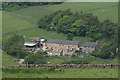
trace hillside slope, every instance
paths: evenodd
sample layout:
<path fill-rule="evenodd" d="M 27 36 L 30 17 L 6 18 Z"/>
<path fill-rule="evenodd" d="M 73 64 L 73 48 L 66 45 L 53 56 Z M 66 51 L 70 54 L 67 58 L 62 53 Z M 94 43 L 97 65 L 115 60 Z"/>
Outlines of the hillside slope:
<path fill-rule="evenodd" d="M 109 19 L 115 22 L 117 22 L 118 12 L 118 4 L 113 2 L 113 3 L 108 2 L 104 3 L 100 2 L 91 2 L 93 3 L 85 2 L 86 3 L 82 2 L 65 2 L 65 3 L 57 5 L 53 5 L 39 6 L 31 7 L 23 9 L 22 9 L 15 11 L 11 12 L 14 14 L 18 14 L 15 16 L 17 16 L 21 17 L 18 15 L 24 16 L 26 16 L 21 18 L 23 18 L 30 21 L 34 23 L 38 23 L 36 22 L 45 15 L 48 15 L 53 12 L 59 10 L 65 10 L 70 8 L 72 12 L 77 12 L 75 11 L 81 12 L 81 11 L 85 12 L 92 13 L 97 16 L 99 16 L 97 17 L 101 20 L 100 21 L 106 20 L 104 19 Z"/>
<path fill-rule="evenodd" d="M 19 65 L 16 61 L 15 63 L 16 58 L 13 57 L 8 55 L 4 52 L 2 52 L 2 64 L 3 66 L 12 65 Z"/>
<path fill-rule="evenodd" d="M 14 31 L 23 29 L 28 28 L 35 27 L 38 26 L 34 24 L 29 22 L 30 21 L 25 20 L 15 16 L 3 11 L 2 14 L 2 33 L 4 33 Z"/>

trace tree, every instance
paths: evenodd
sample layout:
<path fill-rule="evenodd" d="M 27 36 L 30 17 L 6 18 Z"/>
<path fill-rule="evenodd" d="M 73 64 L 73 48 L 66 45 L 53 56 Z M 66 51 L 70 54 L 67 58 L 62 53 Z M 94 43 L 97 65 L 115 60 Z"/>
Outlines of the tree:
<path fill-rule="evenodd" d="M 105 20 L 103 23 L 101 28 L 100 29 L 102 34 L 102 38 L 103 37 L 108 40 L 108 39 L 112 39 L 114 37 L 116 30 L 117 26 L 109 20 Z"/>
<path fill-rule="evenodd" d="M 103 59 L 106 59 L 115 58 L 116 54 L 116 47 L 113 46 L 113 44 L 109 43 L 106 44 L 106 42 L 101 49 L 99 53 L 100 53 L 99 57 Z"/>
<path fill-rule="evenodd" d="M 15 57 L 22 58 L 23 58 L 27 55 L 26 51 L 24 47 L 24 41 L 23 36 L 20 36 L 16 35 L 12 37 L 8 39 L 8 41 L 4 44 L 4 48 L 5 52 L 8 52 L 6 53 Z"/>
<path fill-rule="evenodd" d="M 99 39 L 101 35 L 99 34 L 101 34 L 99 30 L 99 27 L 95 25 L 89 27 L 91 28 L 86 32 L 87 36 L 88 36 L 93 39 L 95 40 L 93 41 L 95 41 Z M 100 36 L 99 37 L 99 35 L 100 35 Z"/>
<path fill-rule="evenodd" d="M 86 35 L 86 31 L 88 31 L 88 27 L 87 22 L 82 19 L 78 19 L 80 20 L 75 21 L 75 23 L 73 23 L 71 28 L 69 30 L 70 32 L 78 36 L 85 36 Z"/>
<path fill-rule="evenodd" d="M 67 40 L 72 40 L 73 38 L 73 34 L 69 33 L 67 36 Z"/>
<path fill-rule="evenodd" d="M 35 53 L 37 54 L 29 54 L 29 55 L 25 57 L 25 63 L 32 64 L 46 64 L 47 63 L 45 59 L 45 57 L 43 57 L 43 55 L 39 53 Z"/>
<path fill-rule="evenodd" d="M 56 28 L 57 32 L 59 32 L 68 33 L 69 31 L 69 29 L 72 23 L 74 23 L 76 19 L 74 16 L 64 16 L 64 17 L 60 19 L 58 25 L 57 23 Z"/>

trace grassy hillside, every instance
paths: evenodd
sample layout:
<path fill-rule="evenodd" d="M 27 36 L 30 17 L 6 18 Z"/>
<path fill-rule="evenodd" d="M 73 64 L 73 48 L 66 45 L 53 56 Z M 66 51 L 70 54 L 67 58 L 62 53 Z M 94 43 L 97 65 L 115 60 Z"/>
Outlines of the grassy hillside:
<path fill-rule="evenodd" d="M 36 25 L 32 23 L 29 22 L 29 21 L 19 18 L 8 13 L 3 11 L 2 14 L 2 27 L 3 25 L 2 30 L 3 33 L 8 32 L 19 30 L 27 28 L 36 27 Z"/>
<path fill-rule="evenodd" d="M 2 52 L 2 64 L 3 66 L 10 65 L 18 65 L 18 63 L 16 62 L 13 61 L 17 59 L 13 57 L 8 55 L 4 52 Z"/>
<path fill-rule="evenodd" d="M 67 2 L 62 4 L 56 5 L 50 5 L 40 6 L 30 7 L 11 12 L 4 12 L 3 10 L 2 17 L 3 18 L 2 23 L 3 27 L 2 31 L 3 33 L 8 32 L 19 30 L 27 28 L 35 27 L 39 19 L 43 17 L 44 15 L 48 15 L 53 12 L 59 10 L 65 10 L 70 8 L 72 12 L 76 12 L 76 11 L 80 12 L 82 10 L 84 12 L 90 12 L 97 16 L 100 20 L 101 21 L 106 20 L 104 19 L 109 19 L 115 22 L 117 22 L 118 14 L 118 8 L 117 3 L 94 3 L 96 2 L 92 3 L 86 3 Z"/>
<path fill-rule="evenodd" d="M 100 2 L 96 2 L 92 3 L 92 2 L 90 3 L 86 2 L 88 3 L 80 2 L 65 2 L 65 3 L 57 5 L 51 5 L 41 6 L 31 7 L 23 9 L 22 9 L 15 11 L 11 12 L 14 14 L 17 14 L 15 15 L 20 17 L 21 14 L 21 16 L 25 16 L 20 18 L 23 18 L 32 22 L 37 23 L 37 21 L 45 15 L 48 15 L 52 12 L 59 10 L 65 10 L 70 8 L 72 12 L 76 12 L 76 11 L 80 12 L 82 10 L 84 12 L 90 12 L 97 16 L 99 16 L 97 17 L 101 20 L 99 21 L 102 21 L 106 19 L 110 19 L 115 22 L 117 22 L 118 13 L 117 10 L 118 12 L 118 7 L 117 3 L 107 2 L 106 3 L 104 2 L 105 3 Z"/>
<path fill-rule="evenodd" d="M 3 68 L 2 73 L 3 78 L 118 78 L 118 69 L 64 69 L 62 68 L 58 69 L 54 69 L 40 68 L 26 69 L 22 68 L 16 69 L 18 68 Z"/>
<path fill-rule="evenodd" d="M 17 35 L 21 35 L 25 36 L 25 38 L 28 42 L 29 40 L 29 38 L 32 37 L 38 37 L 47 39 L 51 39 L 62 40 L 66 40 L 67 39 L 67 35 L 61 33 L 59 34 L 55 32 L 51 31 L 47 31 L 43 29 L 37 28 L 33 29 L 24 31 L 16 32 L 10 33 L 12 34 L 3 35 L 3 43 L 5 41 L 10 37 L 17 34 Z M 74 39 L 72 40 L 84 42 L 85 38 L 83 37 L 74 37 Z"/>

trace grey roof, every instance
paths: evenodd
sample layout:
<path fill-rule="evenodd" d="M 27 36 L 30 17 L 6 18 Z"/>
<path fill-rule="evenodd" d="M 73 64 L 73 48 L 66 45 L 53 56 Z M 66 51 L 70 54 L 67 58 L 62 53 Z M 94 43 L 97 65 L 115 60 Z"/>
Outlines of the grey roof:
<path fill-rule="evenodd" d="M 80 45 L 82 46 L 91 47 L 96 47 L 97 44 L 94 42 L 84 42 L 85 43 Z"/>
<path fill-rule="evenodd" d="M 80 43 L 80 41 L 74 41 L 62 40 L 48 40 L 47 43 L 51 43 L 64 44 L 75 45 L 79 45 Z"/>

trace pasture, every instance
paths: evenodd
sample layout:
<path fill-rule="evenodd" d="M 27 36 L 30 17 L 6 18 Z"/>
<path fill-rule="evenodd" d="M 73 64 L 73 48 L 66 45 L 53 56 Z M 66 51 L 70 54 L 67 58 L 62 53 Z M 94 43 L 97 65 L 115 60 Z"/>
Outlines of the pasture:
<path fill-rule="evenodd" d="M 81 69 L 83 68 L 79 69 L 71 69 L 73 68 L 69 69 L 59 68 L 60 69 L 48 68 L 50 69 L 46 68 L 29 68 L 31 69 L 27 68 L 29 69 L 25 68 L 3 68 L 2 71 L 3 71 L 2 73 L 2 77 L 5 78 L 118 78 L 118 69 L 83 69 L 85 68 Z"/>
<path fill-rule="evenodd" d="M 91 3 L 87 2 L 67 2 L 57 5 L 50 5 L 40 6 L 30 7 L 23 9 L 22 9 L 15 11 L 10 12 L 15 15 L 13 16 L 19 16 L 17 17 L 23 16 L 25 17 L 20 17 L 27 20 L 33 23 L 37 23 L 39 19 L 41 19 L 43 16 L 48 15 L 53 12 L 59 10 L 64 10 L 71 9 L 72 12 L 80 12 L 82 11 L 86 13 L 86 12 L 89 13 L 93 13 L 96 17 L 97 15 L 100 21 L 103 21 L 107 19 L 113 20 L 112 21 L 117 23 L 118 21 L 118 3 L 110 2 L 89 2 Z"/>
<path fill-rule="evenodd" d="M 29 41 L 29 38 L 32 37 L 38 37 L 48 39 L 62 40 L 66 40 L 67 39 L 67 35 L 66 35 L 62 33 L 59 34 L 53 31 L 47 31 L 43 29 L 37 28 L 34 29 L 22 31 L 18 32 L 20 31 L 16 32 L 15 32 L 5 35 L 3 35 L 3 42 L 7 40 L 9 38 L 14 35 L 20 35 L 25 36 L 25 40 L 28 41 Z M 77 36 L 79 37 L 74 37 L 74 39 L 72 40 L 84 42 L 85 38 L 86 37 L 81 37 Z"/>
<path fill-rule="evenodd" d="M 2 33 L 4 33 L 14 31 L 18 31 L 22 29 L 34 27 L 38 26 L 34 24 L 29 22 L 30 21 L 25 20 L 10 14 L 6 12 L 2 11 Z"/>
<path fill-rule="evenodd" d="M 60 57 L 62 58 L 56 57 L 48 57 L 47 56 L 46 61 L 51 63 L 52 64 L 61 64 L 66 62 L 75 61 L 81 61 L 79 60 L 83 61 L 81 60 L 89 62 L 89 64 L 118 64 L 118 59 L 117 58 L 113 59 L 109 60 L 111 59 L 105 60 L 106 59 L 101 59 L 93 57 L 82 58 L 76 57 Z"/>
<path fill-rule="evenodd" d="M 1 59 L 2 63 L 3 66 L 10 65 L 20 65 L 16 62 L 14 61 L 18 58 L 15 58 L 6 54 L 5 52 L 2 52 L 2 61 Z"/>
<path fill-rule="evenodd" d="M 38 6 L 30 7 L 22 9 L 16 10 L 17 11 L 8 12 L 2 11 L 2 31 L 3 33 L 15 31 L 20 31 L 18 30 L 34 27 L 38 26 L 37 25 L 38 20 L 42 18 L 43 16 L 48 15 L 55 11 L 60 10 L 66 10 L 70 8 L 72 12 L 80 12 L 82 11 L 86 13 L 92 13 L 96 16 L 98 16 L 98 18 L 100 21 L 104 21 L 105 19 L 109 19 L 114 22 L 117 23 L 118 21 L 118 4 L 113 2 L 112 3 L 108 2 L 104 3 L 100 2 L 102 3 L 93 2 L 91 3 L 85 2 L 86 3 L 77 2 L 67 2 L 57 5 L 52 5 Z"/>

